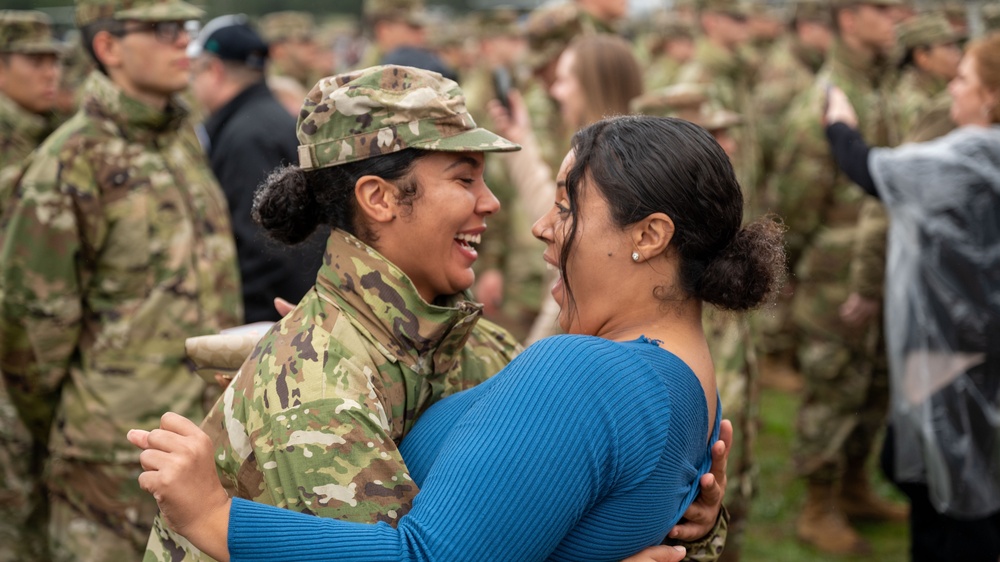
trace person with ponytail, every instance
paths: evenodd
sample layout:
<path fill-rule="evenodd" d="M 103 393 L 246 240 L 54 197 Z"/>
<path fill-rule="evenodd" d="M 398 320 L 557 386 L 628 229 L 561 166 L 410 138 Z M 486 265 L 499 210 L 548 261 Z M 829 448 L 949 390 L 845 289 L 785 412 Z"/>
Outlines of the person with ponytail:
<path fill-rule="evenodd" d="M 552 209 L 532 230 L 548 246 L 544 258 L 564 273 L 552 291 L 564 306 L 564 335 L 533 344 L 488 381 L 475 385 L 519 349 L 504 331 L 477 318 L 481 307 L 463 298 L 473 281 L 474 244 L 498 204 L 482 180 L 482 152 L 517 146 L 468 122 L 455 83 L 416 69 L 386 66 L 321 81 L 306 102 L 300 121 L 300 166 L 277 170 L 256 195 L 255 216 L 279 241 L 296 242 L 322 223 L 334 228 L 315 290 L 262 339 L 201 430 L 187 419 L 168 413 L 154 432 L 131 431 L 128 439 L 144 450 L 140 484 L 157 498 L 171 531 L 216 560 L 379 559 L 621 560 L 642 550 L 659 560 L 679 560 L 682 552 L 649 546 L 661 544 L 699 494 L 710 497 L 706 532 L 715 524 L 725 483 L 725 446 L 717 440 L 732 429 L 721 421 L 713 372 L 700 322 L 703 299 L 739 311 L 761 304 L 775 286 L 782 259 L 780 226 L 761 222 L 741 230 L 742 197 L 726 155 L 706 132 L 685 122 L 666 119 L 605 120 L 579 134 L 559 176 L 563 185 Z M 676 148 L 669 159 L 647 148 L 660 142 Z"/>

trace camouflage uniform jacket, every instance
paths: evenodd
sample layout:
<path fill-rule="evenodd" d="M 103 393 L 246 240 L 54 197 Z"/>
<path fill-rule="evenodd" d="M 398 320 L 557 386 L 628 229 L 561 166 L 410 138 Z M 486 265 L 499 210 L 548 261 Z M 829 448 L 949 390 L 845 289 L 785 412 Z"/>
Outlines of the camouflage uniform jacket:
<path fill-rule="evenodd" d="M 786 237 L 789 259 L 798 279 L 794 315 L 803 327 L 837 338 L 855 339 L 859 335 L 840 323 L 837 309 L 850 292 L 859 290 L 862 279 L 880 278 L 885 262 L 874 255 L 866 254 L 870 261 L 856 263 L 854 258 L 859 237 L 859 213 L 867 196 L 838 171 L 828 146 L 821 120 L 826 84 L 833 84 L 845 92 L 858 115 L 860 132 L 874 145 L 891 145 L 897 137 L 892 116 L 885 68 L 836 44 L 812 87 L 798 96 L 789 111 L 786 137 L 776 157 L 775 191 L 778 199 L 777 210 L 788 226 Z"/>
<path fill-rule="evenodd" d="M 757 114 L 751 97 L 755 78 L 757 64 L 749 47 L 730 52 L 703 37 L 697 41 L 695 57 L 680 70 L 677 82 L 703 84 L 707 85 L 710 98 L 713 103 L 741 115 L 744 119 L 743 124 L 731 132 L 738 144 L 738 152 L 735 156 L 733 163 L 737 178 L 744 189 L 745 207 L 750 216 L 756 215 L 759 204 L 756 187 L 759 180 L 760 148 L 757 139 Z"/>
<path fill-rule="evenodd" d="M 942 136 L 952 130 L 954 126 L 949 114 L 951 103 L 951 98 L 947 91 L 947 81 L 910 67 L 902 75 L 896 88 L 895 93 L 899 110 L 900 130 L 905 140 L 911 142 L 921 142 Z"/>
<path fill-rule="evenodd" d="M 351 235 L 337 229 L 332 233 L 314 289 L 261 340 L 203 424 L 216 445 L 216 463 L 221 478 L 231 495 L 302 512 L 349 521 L 373 523 L 383 521 L 393 525 L 408 511 L 417 492 L 397 447 L 420 415 L 437 400 L 482 382 L 503 368 L 522 349 L 506 331 L 480 318 L 481 306 L 457 295 L 435 306 L 424 302 L 403 272 Z M 193 559 L 201 557 L 184 539 L 172 536 L 157 517 L 145 560 L 172 561 L 171 552 L 181 548 Z"/>
<path fill-rule="evenodd" d="M 122 438 L 129 428 L 155 428 L 166 410 L 198 416 L 203 385 L 184 363 L 184 339 L 240 323 L 240 295 L 234 247 L 225 200 L 209 169 L 183 109 L 172 102 L 162 111 L 129 98 L 102 73 L 89 77 L 81 110 L 47 139 L 29 159 L 0 232 L 0 369 L 22 417 L 38 439 L 45 439 L 51 426 L 50 450 L 56 456 L 100 463 L 137 462 L 139 452 Z"/>
<path fill-rule="evenodd" d="M 769 53 L 768 57 L 761 67 L 756 88 L 753 93 L 753 101 L 759 121 L 757 129 L 761 151 L 761 178 L 766 182 L 773 172 L 775 154 L 784 135 L 784 119 L 790 105 L 796 96 L 808 89 L 814 83 L 816 74 L 824 61 L 824 54 L 816 49 L 811 49 L 791 37 L 787 37 L 779 42 Z M 772 197 L 765 196 L 762 202 L 768 209 L 773 209 L 775 204 Z"/>
<path fill-rule="evenodd" d="M 0 93 L 0 216 L 13 195 L 13 188 L 21 169 L 22 161 L 53 131 L 53 120 L 26 110 L 4 94 Z"/>

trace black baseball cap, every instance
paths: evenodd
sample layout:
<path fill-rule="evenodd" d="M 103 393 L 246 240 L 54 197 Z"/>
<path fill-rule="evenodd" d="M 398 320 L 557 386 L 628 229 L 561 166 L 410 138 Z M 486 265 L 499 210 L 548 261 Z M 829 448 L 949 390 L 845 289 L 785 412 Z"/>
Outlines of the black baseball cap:
<path fill-rule="evenodd" d="M 250 25 L 246 16 L 242 14 L 220 16 L 208 22 L 200 31 L 196 39 L 189 44 L 187 51 L 189 57 L 194 58 L 204 53 L 210 53 L 224 60 L 241 62 L 251 69 L 264 70 L 268 56 L 268 45 Z"/>

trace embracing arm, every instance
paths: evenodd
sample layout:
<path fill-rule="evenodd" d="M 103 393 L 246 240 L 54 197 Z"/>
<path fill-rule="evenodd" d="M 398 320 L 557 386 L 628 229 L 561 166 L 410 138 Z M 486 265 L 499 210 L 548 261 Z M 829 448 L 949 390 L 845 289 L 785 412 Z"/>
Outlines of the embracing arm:
<path fill-rule="evenodd" d="M 623 413 L 612 405 L 637 399 L 631 392 L 611 392 L 597 384 L 576 383 L 588 388 L 566 387 L 567 377 L 538 376 L 528 371 L 515 380 L 517 401 L 512 407 L 509 394 L 496 393 L 483 395 L 454 427 L 409 514 L 400 521 L 398 531 L 385 524 L 360 525 L 272 510 L 257 504 L 234 500 L 229 515 L 229 550 L 239 559 L 267 559 L 271 550 L 282 547 L 282 555 L 311 559 L 319 553 L 342 560 L 395 560 L 407 553 L 418 557 L 452 559 L 456 556 L 511 559 L 542 559 L 549 555 L 589 508 L 621 479 L 635 478 L 647 468 L 648 452 L 660 450 L 664 428 L 645 407 Z M 656 540 L 656 529 L 630 529 L 610 535 L 602 534 L 599 544 L 617 543 L 610 552 L 634 552 Z M 162 500 L 169 499 L 160 486 L 172 472 L 159 468 L 159 445 L 144 452 L 148 461 L 141 485 Z M 574 359 L 574 375 L 594 362 L 615 370 L 593 354 L 579 353 Z M 279 545 L 309 536 L 302 544 L 316 544 L 316 550 L 291 552 Z M 180 522 L 179 526 L 194 530 L 193 542 L 199 530 L 217 526 Z M 564 402 L 558 411 L 578 413 L 559 415 L 549 409 L 553 396 Z M 193 509 L 197 518 L 207 511 L 203 499 Z M 215 533 L 208 548 L 217 548 L 224 538 Z M 225 499 L 220 509 L 210 511 L 223 514 L 230 507 Z M 155 430 L 148 440 L 151 446 L 159 436 Z M 194 498 L 207 498 L 211 494 L 196 492 Z M 260 517 L 268 517 L 268 525 L 260 525 Z M 634 385 L 624 384 L 612 386 L 634 389 Z M 366 544 L 361 552 L 351 544 Z M 245 527 L 249 517 L 257 522 Z"/>

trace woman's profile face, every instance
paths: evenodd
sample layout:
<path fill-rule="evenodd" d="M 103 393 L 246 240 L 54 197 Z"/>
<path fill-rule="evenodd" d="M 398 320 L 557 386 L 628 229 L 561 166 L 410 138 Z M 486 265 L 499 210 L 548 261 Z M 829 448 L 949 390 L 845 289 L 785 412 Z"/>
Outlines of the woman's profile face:
<path fill-rule="evenodd" d="M 952 105 L 950 115 L 953 121 L 960 126 L 979 124 L 984 125 L 989 124 L 989 116 L 983 111 L 988 105 L 990 98 L 989 92 L 983 87 L 975 70 L 974 57 L 966 55 L 960 62 L 957 75 L 949 84 L 948 89 L 952 99 Z"/>
<path fill-rule="evenodd" d="M 560 275 L 551 288 L 551 295 L 560 306 L 559 323 L 562 330 L 567 333 L 597 335 L 614 315 L 620 301 L 614 298 L 617 273 L 632 265 L 630 255 L 632 251 L 627 234 L 614 224 L 608 202 L 586 178 L 577 189 L 577 201 L 576 234 L 566 267 L 573 293 L 573 302 L 569 302 L 569 294 Z M 569 211 L 570 204 L 566 188 L 566 178 L 575 161 L 574 151 L 570 151 L 565 158 L 557 175 L 557 191 L 554 204 L 548 213 L 536 222 L 532 230 L 533 234 L 548 245 L 542 258 L 558 271 L 563 248 L 574 220 Z"/>
<path fill-rule="evenodd" d="M 574 69 L 576 64 L 576 52 L 569 49 L 562 53 L 557 62 L 555 72 L 555 80 L 550 89 L 550 94 L 559 104 L 561 114 L 564 124 L 574 130 L 583 125 L 585 106 L 585 94 Z"/>
<path fill-rule="evenodd" d="M 394 219 L 379 231 L 375 247 L 410 278 L 422 298 L 429 302 L 440 296 L 458 293 L 471 287 L 475 279 L 472 267 L 478 256 L 475 248 L 486 228 L 486 217 L 499 210 L 500 204 L 483 180 L 484 157 L 482 153 L 433 152 L 415 161 L 409 180 L 417 182 L 417 195 L 411 207 L 399 206 Z"/>

